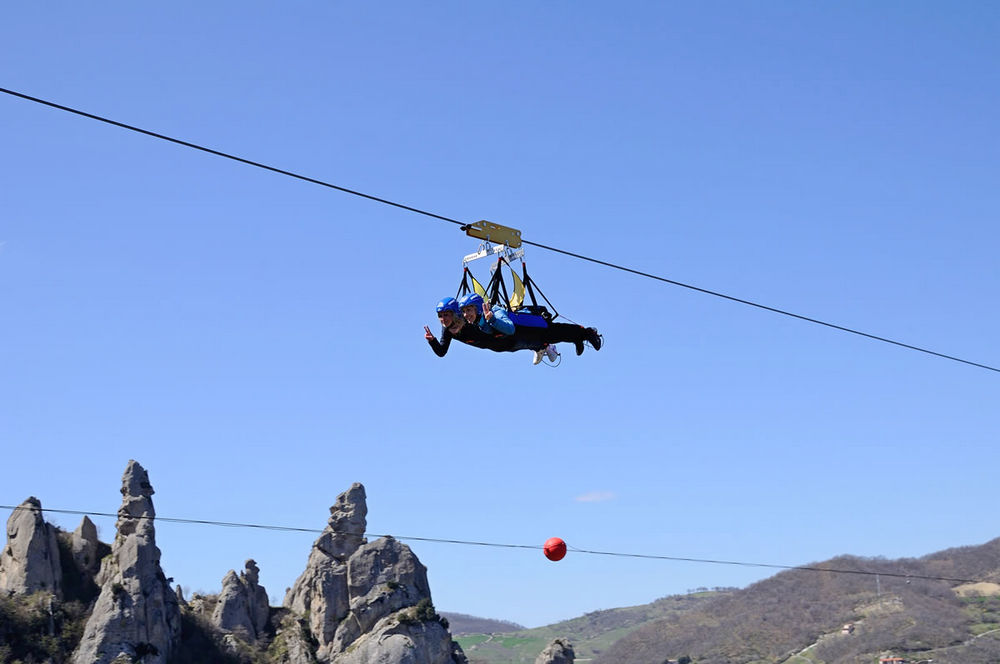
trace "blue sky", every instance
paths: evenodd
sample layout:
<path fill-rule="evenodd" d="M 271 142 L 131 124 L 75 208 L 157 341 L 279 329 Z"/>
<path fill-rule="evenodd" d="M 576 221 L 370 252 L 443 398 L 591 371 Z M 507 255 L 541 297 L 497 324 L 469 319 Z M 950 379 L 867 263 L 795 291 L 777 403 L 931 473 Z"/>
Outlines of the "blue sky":
<path fill-rule="evenodd" d="M 458 346 L 439 360 L 423 340 L 423 325 L 437 329 L 433 303 L 458 287 L 462 257 L 479 246 L 458 227 L 1 95 L 0 100 L 0 433 L 5 468 L 0 504 L 38 496 L 45 507 L 114 512 L 125 463 L 135 457 L 149 470 L 160 516 L 322 528 L 337 495 L 356 480 L 368 487 L 370 533 L 537 545 L 554 535 L 581 549 L 797 565 L 843 554 L 904 558 L 994 538 L 999 375 L 528 247 L 532 275 L 563 315 L 602 331 L 607 347 L 577 357 L 567 347 L 560 367 L 531 366 L 530 353 L 496 354 Z M 114 1 L 95 6 L 20 3 L 1 9 L 0 86 L 461 220 L 486 219 L 517 228 L 530 240 L 993 366 L 1000 366 L 997 257 L 1000 159 L 1000 7 L 993 3 L 523 3 L 172 3 L 167 7 Z M 429 575 L 437 609 L 511 620 L 532 626 L 706 586 L 743 586 L 773 573 L 763 569 L 572 554 L 556 565 L 535 551 L 412 542 Z M 313 535 L 160 523 L 156 529 L 165 572 L 188 590 L 217 591 L 226 572 L 253 557 L 275 605 L 305 566 Z M 74 529 L 76 517 L 53 516 L 54 523 Z M 108 542 L 114 524 L 97 520 Z"/>

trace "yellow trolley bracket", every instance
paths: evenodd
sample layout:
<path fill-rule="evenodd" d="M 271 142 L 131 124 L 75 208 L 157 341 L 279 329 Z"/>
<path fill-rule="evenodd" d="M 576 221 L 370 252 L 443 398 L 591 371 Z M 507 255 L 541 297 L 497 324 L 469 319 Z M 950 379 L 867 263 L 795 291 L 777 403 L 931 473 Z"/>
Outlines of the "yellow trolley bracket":
<path fill-rule="evenodd" d="M 521 233 L 519 230 L 493 223 L 485 220 L 481 220 L 467 225 L 461 226 L 468 236 L 478 238 L 494 244 L 501 244 L 515 249 L 521 246 Z"/>

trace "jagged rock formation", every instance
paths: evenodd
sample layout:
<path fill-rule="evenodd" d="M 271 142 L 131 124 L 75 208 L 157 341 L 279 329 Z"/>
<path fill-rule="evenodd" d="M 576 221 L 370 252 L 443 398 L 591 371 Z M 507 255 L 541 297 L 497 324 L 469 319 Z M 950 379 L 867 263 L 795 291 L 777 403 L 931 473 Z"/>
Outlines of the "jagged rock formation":
<path fill-rule="evenodd" d="M 62 574 L 55 528 L 43 520 L 40 500 L 34 497 L 29 497 L 15 509 L 7 522 L 7 543 L 0 556 L 0 591 L 8 594 L 27 595 L 41 590 L 62 598 Z"/>
<path fill-rule="evenodd" d="M 347 590 L 347 560 L 366 541 L 363 536 L 365 530 L 367 513 L 366 496 L 362 485 L 354 484 L 349 490 L 338 496 L 336 503 L 330 509 L 331 514 L 327 527 L 313 546 L 305 570 L 286 595 L 283 605 L 300 615 L 309 614 L 309 631 L 317 640 L 323 653 L 328 655 L 337 627 L 349 610 L 349 596 Z"/>
<path fill-rule="evenodd" d="M 564 639 L 556 638 L 545 648 L 535 660 L 535 664 L 573 664 L 575 657 L 574 649 L 570 643 Z"/>
<path fill-rule="evenodd" d="M 337 498 L 326 529 L 313 546 L 306 569 L 286 595 L 284 605 L 299 615 L 308 615 L 308 629 L 318 644 L 316 655 L 319 661 L 334 664 L 358 664 L 377 661 L 386 664 L 448 664 L 465 662 L 465 658 L 433 610 L 425 568 L 407 546 L 391 538 L 382 538 L 369 544 L 364 538 L 367 510 L 364 487 L 357 483 Z"/>
<path fill-rule="evenodd" d="M 268 597 L 265 588 L 259 585 L 259 569 L 253 559 L 245 561 L 245 570 L 239 576 L 231 569 L 224 578 L 222 590 L 212 616 L 212 623 L 221 630 L 233 633 L 249 643 L 254 643 L 263 636 L 268 622 L 269 610 Z"/>
<path fill-rule="evenodd" d="M 71 541 L 71 550 L 75 566 L 81 574 L 91 577 L 96 575 L 100 567 L 98 552 L 100 544 L 98 538 L 97 529 L 94 523 L 85 515 L 78 527 L 72 534 Z"/>
<path fill-rule="evenodd" d="M 337 498 L 326 529 L 314 543 L 306 569 L 286 595 L 285 608 L 271 608 L 255 562 L 248 559 L 243 572 L 228 571 L 219 596 L 195 594 L 185 603 L 179 586 L 173 591 L 160 566 L 160 552 L 155 542 L 153 492 L 146 470 L 133 459 L 123 474 L 115 540 L 111 546 L 99 541 L 95 524 L 86 516 L 72 534 L 44 523 L 40 501 L 29 497 L 8 520 L 8 543 L 0 554 L 0 591 L 21 597 L 42 590 L 55 594 L 47 599 L 48 625 L 47 636 L 71 639 L 58 645 L 19 640 L 12 649 L 22 661 L 68 661 L 74 664 L 162 664 L 199 657 L 292 664 L 467 664 L 466 658 L 432 605 L 426 570 L 409 547 L 388 536 L 369 543 L 365 538 L 367 507 L 364 486 L 355 484 Z M 89 616 L 52 611 L 60 604 L 92 607 Z M 181 605 L 184 609 L 186 640 L 181 641 Z"/>
<path fill-rule="evenodd" d="M 102 562 L 97 580 L 101 590 L 93 611 L 85 626 L 83 638 L 72 660 L 74 664 L 108 664 L 121 656 L 137 662 L 141 657 L 144 664 L 165 664 L 180 635 L 180 613 L 176 597 L 170 588 L 160 566 L 160 552 L 156 545 L 153 519 L 155 512 L 151 498 L 154 492 L 146 472 L 138 462 L 130 460 L 123 476 L 121 492 L 123 499 L 116 524 L 117 532 L 110 554 Z"/>
<path fill-rule="evenodd" d="M 380 620 L 365 637 L 358 640 L 344 653 L 330 660 L 336 664 L 369 664 L 376 662 L 390 664 L 430 664 L 447 663 L 466 664 L 467 660 L 458 645 L 452 641 L 446 628 L 437 620 L 427 621 L 400 622 L 398 615 L 392 614 Z"/>
<path fill-rule="evenodd" d="M 100 589 L 95 581 L 100 568 L 100 560 L 111 551 L 110 545 L 99 541 L 96 527 L 89 517 L 84 516 L 76 530 L 71 533 L 57 529 L 57 537 L 60 553 L 63 576 L 62 583 L 63 599 L 67 601 L 78 601 L 88 605 L 98 597 Z"/>

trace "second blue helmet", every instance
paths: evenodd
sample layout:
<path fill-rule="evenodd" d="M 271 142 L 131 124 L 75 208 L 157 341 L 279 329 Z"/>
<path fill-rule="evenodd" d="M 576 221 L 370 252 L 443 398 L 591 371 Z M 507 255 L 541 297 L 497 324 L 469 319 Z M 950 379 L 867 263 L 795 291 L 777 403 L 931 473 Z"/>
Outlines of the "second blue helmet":
<path fill-rule="evenodd" d="M 479 311 L 482 307 L 484 302 L 482 297 L 478 294 L 474 292 L 470 292 L 459 299 L 458 304 L 461 309 L 467 306 L 475 306 Z"/>

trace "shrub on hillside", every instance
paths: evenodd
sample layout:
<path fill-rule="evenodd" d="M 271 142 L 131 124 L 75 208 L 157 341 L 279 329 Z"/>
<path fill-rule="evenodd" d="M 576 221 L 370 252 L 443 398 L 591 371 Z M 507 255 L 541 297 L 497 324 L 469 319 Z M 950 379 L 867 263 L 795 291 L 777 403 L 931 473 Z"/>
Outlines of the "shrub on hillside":
<path fill-rule="evenodd" d="M 26 596 L 0 597 L 0 662 L 22 661 L 65 661 L 80 642 L 87 617 L 87 608 L 79 601 L 61 602 L 48 593 L 39 592 Z"/>

